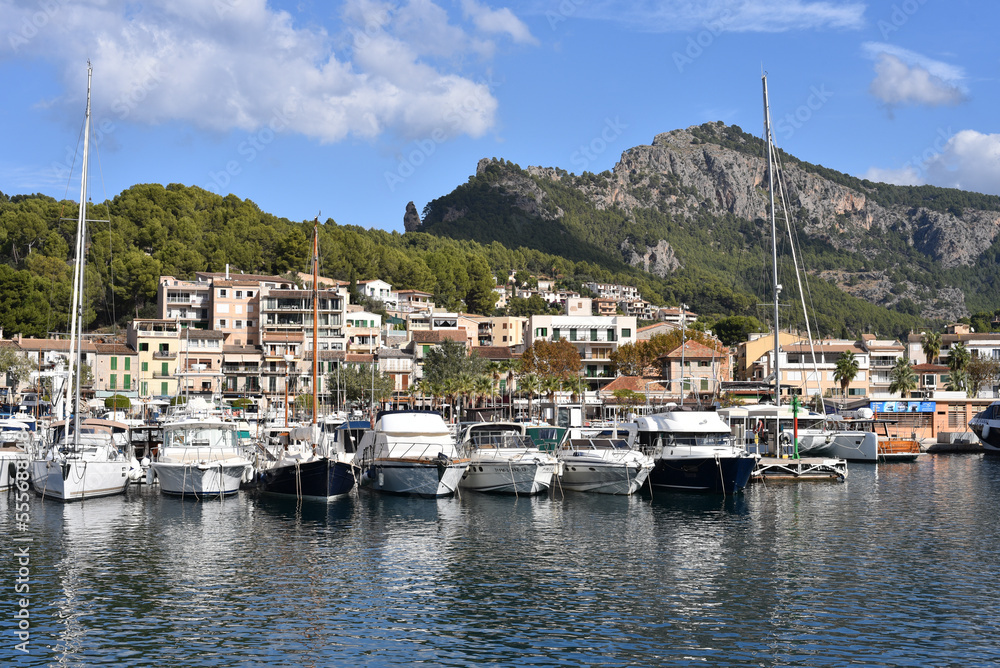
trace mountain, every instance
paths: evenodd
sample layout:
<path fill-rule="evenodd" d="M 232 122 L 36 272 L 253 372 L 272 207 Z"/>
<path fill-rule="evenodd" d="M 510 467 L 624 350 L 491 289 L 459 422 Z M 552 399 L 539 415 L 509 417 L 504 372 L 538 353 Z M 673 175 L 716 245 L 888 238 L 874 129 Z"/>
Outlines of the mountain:
<path fill-rule="evenodd" d="M 629 148 L 611 171 L 575 175 L 558 168 L 519 167 L 503 160 L 483 159 L 471 181 L 426 206 L 421 229 L 431 234 L 532 248 L 611 268 L 636 267 L 657 277 L 650 292 L 671 295 L 711 310 L 745 311 L 770 298 L 770 239 L 766 166 L 761 139 L 719 122 L 658 134 L 651 145 Z M 1000 197 L 928 186 L 906 187 L 875 183 L 811 164 L 779 151 L 789 220 L 809 281 L 814 307 L 828 329 L 837 332 L 838 313 L 851 309 L 849 296 L 905 316 L 950 321 L 1000 306 L 1000 297 L 993 288 L 999 278 Z M 865 324 L 847 314 L 842 319 L 849 329 L 898 326 L 902 321 L 885 314 L 877 318 L 867 311 L 874 320 Z M 790 300 L 795 279 L 786 256 L 782 263 L 783 301 Z M 709 282 L 714 298 L 690 283 Z M 729 299 L 717 293 L 729 285 Z M 782 227 L 784 207 L 776 208 Z"/>

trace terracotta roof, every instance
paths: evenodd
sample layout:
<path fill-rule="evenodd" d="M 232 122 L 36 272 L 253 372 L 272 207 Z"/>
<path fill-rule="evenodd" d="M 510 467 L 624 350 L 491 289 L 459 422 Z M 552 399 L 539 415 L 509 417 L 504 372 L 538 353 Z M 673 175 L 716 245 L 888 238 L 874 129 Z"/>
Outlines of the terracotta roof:
<path fill-rule="evenodd" d="M 135 355 L 136 351 L 126 344 L 120 343 L 96 343 L 94 344 L 97 354 Z"/>
<path fill-rule="evenodd" d="M 456 330 L 435 330 L 431 331 L 419 330 L 412 332 L 411 340 L 416 343 L 440 343 L 446 340 L 458 341 L 463 343 L 467 341 L 467 334 L 465 328 L 460 328 Z"/>
<path fill-rule="evenodd" d="M 187 329 L 181 339 L 194 339 L 198 340 L 217 339 L 223 339 L 225 335 L 223 332 L 214 330 L 204 330 L 191 328 L 193 329 Z"/>
<path fill-rule="evenodd" d="M 0 339 L 0 348 L 8 348 L 16 350 L 20 350 L 21 349 L 17 342 L 12 340 L 6 340 Z"/>
<path fill-rule="evenodd" d="M 946 373 L 950 372 L 950 368 L 948 366 L 935 364 L 926 363 L 924 364 L 911 365 L 911 369 L 916 373 Z"/>
<path fill-rule="evenodd" d="M 70 351 L 70 339 L 35 339 L 23 338 L 17 343 L 22 350 L 43 351 Z M 82 348 L 84 352 L 95 353 L 96 349 L 93 343 L 88 341 L 83 341 Z"/>
<path fill-rule="evenodd" d="M 263 336 L 263 341 L 274 342 L 283 342 L 287 340 L 290 343 L 304 341 L 305 335 L 301 329 L 297 331 L 289 331 L 288 333 L 280 332 L 265 332 Z"/>
<path fill-rule="evenodd" d="M 661 356 L 657 359 L 672 358 L 680 358 L 682 355 L 682 347 L 684 356 L 694 358 L 719 358 L 727 354 L 727 351 L 717 350 L 696 341 L 686 341 L 684 344 Z"/>
<path fill-rule="evenodd" d="M 345 363 L 369 363 L 369 364 L 373 362 L 373 357 L 371 354 L 351 353 L 347 353 L 344 359 Z"/>
<path fill-rule="evenodd" d="M 397 295 L 420 295 L 430 297 L 434 294 L 418 290 L 408 289 L 402 290 L 397 290 Z"/>
<path fill-rule="evenodd" d="M 601 395 L 605 397 L 610 396 L 617 390 L 625 389 L 644 394 L 647 392 L 647 382 L 649 392 L 667 392 L 666 379 L 658 377 L 640 376 L 619 376 L 610 383 L 601 389 Z"/>

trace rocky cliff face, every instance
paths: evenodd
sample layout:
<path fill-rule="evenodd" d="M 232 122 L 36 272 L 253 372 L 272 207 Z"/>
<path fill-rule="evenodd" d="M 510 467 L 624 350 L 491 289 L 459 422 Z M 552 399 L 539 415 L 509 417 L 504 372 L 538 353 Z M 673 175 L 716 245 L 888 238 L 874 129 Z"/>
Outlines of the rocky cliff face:
<path fill-rule="evenodd" d="M 575 189 L 598 210 L 618 209 L 632 222 L 638 209 L 655 209 L 674 221 L 728 215 L 751 221 L 768 218 L 768 173 L 756 139 L 718 123 L 658 134 L 651 144 L 627 149 L 612 170 L 599 174 L 572 175 L 560 169 L 533 167 L 521 170 L 501 160 L 481 160 L 476 172 L 512 197 L 512 204 L 526 214 L 547 220 L 557 220 L 564 215 L 545 192 L 546 181 Z M 870 194 L 879 190 L 849 187 L 850 178 L 825 179 L 822 168 L 812 168 L 789 157 L 782 166 L 780 186 L 787 200 L 789 214 L 807 236 L 841 251 L 857 253 L 880 266 L 902 266 L 900 247 L 909 248 L 946 269 L 973 265 L 1000 233 L 1000 212 L 974 209 L 939 211 L 918 206 L 881 204 Z M 827 271 L 820 275 L 851 294 L 890 308 L 902 300 L 910 300 L 922 316 L 954 320 L 968 314 L 961 289 L 939 285 L 935 290 L 904 280 L 865 272 Z M 668 239 L 651 239 L 647 234 L 641 242 L 627 235 L 618 246 L 622 260 L 664 278 L 684 266 Z"/>

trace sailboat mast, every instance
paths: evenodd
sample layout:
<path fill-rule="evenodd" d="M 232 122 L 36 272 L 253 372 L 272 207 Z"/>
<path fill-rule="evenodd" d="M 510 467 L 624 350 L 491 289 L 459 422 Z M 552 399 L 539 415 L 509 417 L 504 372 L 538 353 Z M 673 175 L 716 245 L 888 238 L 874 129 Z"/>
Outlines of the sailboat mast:
<path fill-rule="evenodd" d="M 774 394 L 776 407 L 780 407 L 780 373 L 779 350 L 779 298 L 782 287 L 778 282 L 777 243 L 774 198 L 774 161 L 772 136 L 770 122 L 766 73 L 762 78 L 764 110 L 764 125 L 768 164 L 767 168 L 768 176 L 768 186 L 770 201 L 770 218 L 772 238 L 772 254 L 774 311 L 773 315 L 774 329 L 773 367 L 774 373 Z"/>
<path fill-rule="evenodd" d="M 82 166 L 81 191 L 79 204 L 76 246 L 76 263 L 74 269 L 73 291 L 71 313 L 71 328 L 70 351 L 68 358 L 68 372 L 64 405 L 64 411 L 72 406 L 73 415 L 74 447 L 79 443 L 79 413 L 82 358 L 83 292 L 83 281 L 85 261 L 83 256 L 85 248 L 86 208 L 89 153 L 89 137 L 91 110 L 91 94 L 92 66 L 88 60 L 87 103 L 86 108 Z"/>
<path fill-rule="evenodd" d="M 313 336 L 312 395 L 312 425 L 317 425 L 318 405 L 318 329 L 319 325 L 318 316 L 318 215 L 314 220 L 313 276 Z"/>

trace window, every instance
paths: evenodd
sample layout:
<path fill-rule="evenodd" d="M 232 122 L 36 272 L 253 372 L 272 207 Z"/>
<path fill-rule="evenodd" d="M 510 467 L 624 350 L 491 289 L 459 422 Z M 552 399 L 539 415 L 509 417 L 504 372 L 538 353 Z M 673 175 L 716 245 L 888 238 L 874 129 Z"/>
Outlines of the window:
<path fill-rule="evenodd" d="M 597 341 L 598 339 L 597 334 L 597 330 L 595 329 L 591 329 L 590 332 L 590 340 L 593 341 Z"/>
<path fill-rule="evenodd" d="M 141 371 L 144 372 L 148 372 L 148 362 L 142 362 L 141 365 Z"/>
<path fill-rule="evenodd" d="M 169 375 L 168 364 L 167 362 L 162 362 L 161 365 L 161 375 L 165 376 Z"/>
<path fill-rule="evenodd" d="M 168 387 L 168 383 L 166 382 L 162 382 L 161 385 L 161 395 L 165 395 L 164 396 L 169 394 Z"/>
<path fill-rule="evenodd" d="M 167 343 L 160 343 L 159 346 L 159 352 L 169 352 L 169 344 Z"/>
<path fill-rule="evenodd" d="M 127 357 L 123 359 L 125 363 L 124 368 L 127 371 L 131 370 L 130 369 L 130 359 L 132 358 Z"/>
<path fill-rule="evenodd" d="M 149 344 L 147 343 L 140 343 L 139 346 L 139 351 L 143 352 L 147 352 L 149 349 Z"/>
<path fill-rule="evenodd" d="M 254 296 L 254 292 L 252 290 L 248 290 L 247 292 L 246 290 L 246 296 L 247 298 L 251 298 Z"/>
<path fill-rule="evenodd" d="M 227 327 L 227 320 L 225 319 L 220 319 L 219 322 L 219 328 L 223 328 Z"/>
<path fill-rule="evenodd" d="M 223 298 L 227 297 L 227 290 L 225 289 L 220 289 L 219 292 L 219 297 Z"/>
<path fill-rule="evenodd" d="M 699 361 L 698 364 L 699 367 L 707 367 L 711 364 L 707 361 Z"/>
<path fill-rule="evenodd" d="M 131 374 L 125 374 L 123 378 L 123 390 L 131 390 Z"/>
<path fill-rule="evenodd" d="M 546 337 L 548 335 L 548 331 L 547 328 L 535 328 L 535 337 L 538 338 Z"/>
<path fill-rule="evenodd" d="M 560 329 L 558 328 L 553 328 L 552 333 L 553 340 L 556 341 L 560 340 Z"/>
<path fill-rule="evenodd" d="M 111 357 L 110 360 L 111 365 L 110 366 L 111 370 L 117 370 L 117 364 L 118 358 L 116 357 Z"/>
<path fill-rule="evenodd" d="M 235 328 L 238 329 L 242 329 L 243 325 L 242 321 L 240 320 L 236 320 L 235 323 Z"/>
<path fill-rule="evenodd" d="M 621 333 L 621 335 L 623 338 L 632 336 L 631 335 L 631 329 L 629 328 L 622 328 Z"/>
<path fill-rule="evenodd" d="M 114 390 L 117 388 L 117 375 L 115 374 L 111 374 L 109 378 L 109 389 Z"/>
<path fill-rule="evenodd" d="M 242 291 L 238 290 L 235 292 L 235 296 L 237 299 L 241 299 L 242 297 Z"/>
<path fill-rule="evenodd" d="M 216 312 L 219 313 L 224 313 L 228 314 L 229 312 L 229 304 L 220 304 L 216 305 Z"/>
<path fill-rule="evenodd" d="M 702 378 L 700 381 L 700 389 L 703 391 L 707 391 L 709 388 L 709 382 L 707 378 Z"/>
<path fill-rule="evenodd" d="M 502 339 L 503 342 L 507 342 L 508 341 L 508 337 L 507 336 L 503 336 Z"/>
<path fill-rule="evenodd" d="M 141 394 L 144 396 L 148 396 L 148 382 L 142 382 L 141 385 Z"/>

